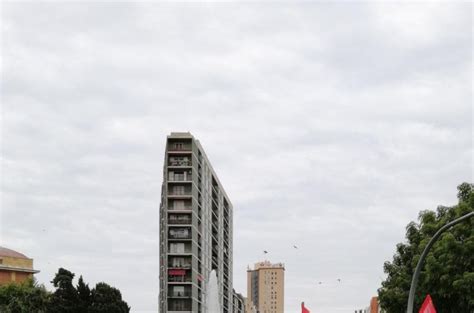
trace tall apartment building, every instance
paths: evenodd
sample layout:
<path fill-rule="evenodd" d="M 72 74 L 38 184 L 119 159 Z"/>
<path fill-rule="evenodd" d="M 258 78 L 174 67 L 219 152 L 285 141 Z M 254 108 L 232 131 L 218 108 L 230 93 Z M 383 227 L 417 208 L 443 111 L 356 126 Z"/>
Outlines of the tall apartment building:
<path fill-rule="evenodd" d="M 186 312 L 207 313 L 206 298 L 210 273 L 214 269 L 217 275 L 219 303 L 223 313 L 233 313 L 233 240 L 233 208 L 200 143 L 189 133 L 172 133 L 167 137 L 160 211 L 160 288 L 159 307 L 161 313 L 181 313 Z"/>
<path fill-rule="evenodd" d="M 234 289 L 233 294 L 233 313 L 245 313 L 245 305 L 246 299 L 239 293 L 237 293 Z"/>
<path fill-rule="evenodd" d="M 253 270 L 248 269 L 247 274 L 247 312 L 252 312 L 252 307 L 254 307 L 257 313 L 284 313 L 284 264 L 278 263 L 273 264 L 268 261 L 256 263 Z"/>

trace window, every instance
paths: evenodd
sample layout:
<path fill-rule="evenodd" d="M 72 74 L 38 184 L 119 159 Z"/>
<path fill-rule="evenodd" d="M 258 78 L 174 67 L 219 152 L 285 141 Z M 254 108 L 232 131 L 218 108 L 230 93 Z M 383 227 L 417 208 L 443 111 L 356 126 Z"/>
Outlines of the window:
<path fill-rule="evenodd" d="M 184 286 L 174 286 L 173 290 L 175 295 L 180 296 L 184 295 Z"/>
<path fill-rule="evenodd" d="M 170 248 L 171 252 L 174 253 L 184 253 L 185 251 L 185 244 L 183 243 L 171 243 Z"/>
<path fill-rule="evenodd" d="M 176 195 L 184 195 L 185 193 L 185 186 L 174 186 L 173 189 L 173 193 Z"/>
<path fill-rule="evenodd" d="M 174 210 L 184 210 L 185 208 L 185 204 L 184 200 L 176 200 L 173 202 L 173 206 Z M 184 186 L 176 186 L 179 187 L 183 187 L 183 194 L 184 192 Z M 181 192 L 181 189 L 179 189 L 180 191 L 178 192 Z"/>

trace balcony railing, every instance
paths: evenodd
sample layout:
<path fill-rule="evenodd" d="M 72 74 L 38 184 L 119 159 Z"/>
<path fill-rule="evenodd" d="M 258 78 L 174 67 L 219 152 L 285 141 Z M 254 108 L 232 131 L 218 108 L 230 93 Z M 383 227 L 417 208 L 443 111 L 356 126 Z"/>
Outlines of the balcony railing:
<path fill-rule="evenodd" d="M 193 176 L 189 175 L 186 177 L 179 175 L 173 175 L 175 176 L 171 176 L 168 181 L 171 182 L 190 182 L 192 181 L 192 177 Z"/>
<path fill-rule="evenodd" d="M 169 219 L 168 222 L 170 224 L 185 225 L 193 223 L 191 219 Z"/>
<path fill-rule="evenodd" d="M 172 239 L 192 239 L 192 235 L 190 234 L 184 234 L 177 233 L 173 234 L 169 234 L 169 238 Z"/>
<path fill-rule="evenodd" d="M 190 297 L 191 295 L 191 291 L 171 291 L 168 295 L 172 297 Z"/>
<path fill-rule="evenodd" d="M 190 269 L 192 265 L 190 264 L 192 263 L 180 263 L 176 264 L 170 263 L 168 265 L 169 268 L 178 269 Z"/>
<path fill-rule="evenodd" d="M 186 191 L 185 189 L 185 191 L 177 190 L 170 190 L 169 193 L 169 195 L 176 196 L 191 196 L 191 192 L 190 190 Z"/>
<path fill-rule="evenodd" d="M 188 144 L 171 144 L 168 149 L 168 151 L 190 151 L 192 150 L 192 146 Z"/>
<path fill-rule="evenodd" d="M 168 279 L 169 282 L 192 282 L 192 278 L 191 277 L 181 276 L 169 276 Z"/>
<path fill-rule="evenodd" d="M 168 161 L 168 165 L 171 166 L 192 166 L 192 161 L 188 159 L 171 159 Z"/>
<path fill-rule="evenodd" d="M 190 211 L 192 210 L 192 206 L 178 206 L 176 207 L 172 206 L 168 208 L 168 210 L 173 211 Z"/>
<path fill-rule="evenodd" d="M 174 306 L 176 307 L 170 306 L 172 307 L 168 307 L 168 313 L 192 313 L 192 307 L 190 306 Z"/>
<path fill-rule="evenodd" d="M 169 231 L 169 238 L 176 239 L 191 239 L 192 234 L 190 229 L 181 227 L 182 228 L 171 228 Z"/>
<path fill-rule="evenodd" d="M 192 252 L 192 250 L 190 249 L 185 249 L 184 251 L 182 250 L 174 249 L 170 249 L 169 253 L 172 254 L 191 254 Z"/>

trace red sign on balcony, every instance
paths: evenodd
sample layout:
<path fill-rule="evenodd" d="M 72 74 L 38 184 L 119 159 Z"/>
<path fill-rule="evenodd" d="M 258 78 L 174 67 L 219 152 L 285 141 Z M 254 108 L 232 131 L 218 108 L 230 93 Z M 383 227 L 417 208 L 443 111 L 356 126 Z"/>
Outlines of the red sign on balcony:
<path fill-rule="evenodd" d="M 181 269 L 170 269 L 169 271 L 169 275 L 182 276 L 184 276 L 186 273 L 186 271 Z"/>

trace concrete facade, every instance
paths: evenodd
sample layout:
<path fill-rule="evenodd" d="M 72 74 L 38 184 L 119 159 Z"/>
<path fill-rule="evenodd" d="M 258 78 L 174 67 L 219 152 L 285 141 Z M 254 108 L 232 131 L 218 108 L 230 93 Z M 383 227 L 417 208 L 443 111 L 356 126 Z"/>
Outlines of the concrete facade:
<path fill-rule="evenodd" d="M 2 247 L 0 247 L 0 285 L 3 285 L 13 283 L 21 283 L 34 276 L 32 275 L 39 272 L 39 271 L 33 269 L 33 260 L 20 253 L 13 250 Z"/>
<path fill-rule="evenodd" d="M 246 301 L 245 297 L 244 297 L 239 293 L 235 292 L 235 289 L 233 292 L 233 312 L 236 313 L 245 313 L 246 309 L 245 310 Z"/>
<path fill-rule="evenodd" d="M 160 213 L 160 285 L 159 306 L 160 312 L 180 313 L 184 312 L 207 313 L 206 301 L 207 285 L 211 271 L 216 270 L 218 283 L 219 303 L 222 308 L 222 313 L 233 313 L 233 254 L 233 207 L 199 142 L 189 133 L 171 133 L 167 138 L 165 155 Z"/>
<path fill-rule="evenodd" d="M 247 312 L 252 312 L 253 308 L 258 313 L 284 313 L 284 264 L 278 263 L 273 264 L 268 261 L 255 263 L 254 269 L 248 269 L 247 274 Z"/>

